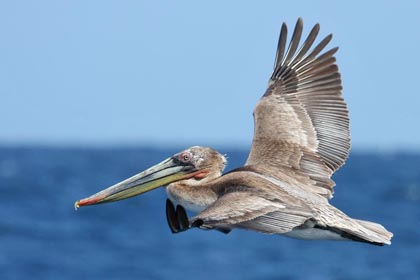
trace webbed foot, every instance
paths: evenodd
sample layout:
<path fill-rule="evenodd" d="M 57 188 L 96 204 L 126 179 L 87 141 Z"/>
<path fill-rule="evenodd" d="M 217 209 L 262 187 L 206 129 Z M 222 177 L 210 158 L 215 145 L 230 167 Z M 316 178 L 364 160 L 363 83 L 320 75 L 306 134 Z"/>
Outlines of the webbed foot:
<path fill-rule="evenodd" d="M 190 227 L 188 217 L 186 212 L 184 208 L 180 205 L 178 205 L 175 210 L 175 208 L 173 203 L 168 199 L 167 198 L 166 205 L 166 211 L 167 221 L 172 233 L 177 233 L 188 230 Z"/>

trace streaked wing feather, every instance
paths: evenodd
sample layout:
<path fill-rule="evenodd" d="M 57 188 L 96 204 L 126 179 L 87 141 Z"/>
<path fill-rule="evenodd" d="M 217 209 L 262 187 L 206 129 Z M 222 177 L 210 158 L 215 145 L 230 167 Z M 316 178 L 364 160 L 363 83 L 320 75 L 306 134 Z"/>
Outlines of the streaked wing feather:
<path fill-rule="evenodd" d="M 291 167 L 311 178 L 312 184 L 320 188 L 318 193 L 328 198 L 332 197 L 332 190 L 334 183 L 330 178 L 337 169 L 344 164 L 350 150 L 349 120 L 347 106 L 342 97 L 341 78 L 334 55 L 338 48 L 334 48 L 322 53 L 333 36 L 329 35 L 313 48 L 313 44 L 319 31 L 319 25 L 315 25 L 300 49 L 296 54 L 303 27 L 303 21 L 299 18 L 285 57 L 276 56 L 275 68 L 266 92 L 254 109 L 254 120 L 255 126 L 253 143 L 246 165 L 268 165 L 274 167 L 286 166 Z M 287 29 L 282 27 L 279 42 L 285 42 L 287 34 L 282 31 Z M 285 45 L 280 43 L 282 50 L 277 52 L 284 52 Z"/>
<path fill-rule="evenodd" d="M 252 220 L 241 223 L 235 226 L 244 229 L 252 230 L 269 234 L 280 233 L 285 233 L 289 232 L 295 228 L 300 226 L 304 224 L 310 217 L 310 213 L 305 211 L 301 211 L 301 209 L 294 209 L 293 207 L 289 207 L 281 211 L 277 211 L 271 212 L 256 218 Z"/>
<path fill-rule="evenodd" d="M 316 24 L 312 29 L 310 33 L 305 41 L 302 46 L 298 53 L 294 59 L 295 64 L 293 65 L 300 64 L 298 63 L 304 60 L 302 58 L 305 56 L 315 40 L 319 32 L 320 28 L 319 24 Z"/>
<path fill-rule="evenodd" d="M 303 27 L 303 23 L 301 19 L 299 19 L 296 24 L 294 31 L 292 35 L 291 42 L 287 51 L 284 61 L 282 61 L 283 66 L 284 65 L 288 65 L 289 63 L 292 59 L 299 45 L 300 40 L 302 33 Z"/>
<path fill-rule="evenodd" d="M 286 43 L 287 37 L 287 27 L 285 23 L 283 23 L 281 29 L 281 33 L 279 34 L 284 34 L 283 36 L 279 36 L 279 39 L 277 49 L 276 56 L 274 64 L 274 69 L 278 68 L 277 67 L 277 64 L 281 64 L 285 50 Z"/>
<path fill-rule="evenodd" d="M 193 223 L 199 221 L 203 228 L 225 227 L 242 228 L 253 230 L 266 233 L 282 233 L 290 231 L 294 228 L 301 225 L 312 216 L 311 210 L 296 206 L 290 206 L 283 202 L 275 201 L 262 197 L 250 192 L 231 192 L 222 196 L 206 209 L 200 213 L 189 222 Z"/>

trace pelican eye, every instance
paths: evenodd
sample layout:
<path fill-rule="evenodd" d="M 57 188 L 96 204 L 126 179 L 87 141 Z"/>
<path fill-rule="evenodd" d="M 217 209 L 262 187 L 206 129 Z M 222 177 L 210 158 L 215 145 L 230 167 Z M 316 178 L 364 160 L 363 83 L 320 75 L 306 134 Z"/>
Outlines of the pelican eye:
<path fill-rule="evenodd" d="M 181 152 L 180 158 L 179 158 L 181 162 L 182 162 L 186 163 L 190 161 L 192 157 L 192 154 L 188 152 L 183 152 L 182 154 Z"/>

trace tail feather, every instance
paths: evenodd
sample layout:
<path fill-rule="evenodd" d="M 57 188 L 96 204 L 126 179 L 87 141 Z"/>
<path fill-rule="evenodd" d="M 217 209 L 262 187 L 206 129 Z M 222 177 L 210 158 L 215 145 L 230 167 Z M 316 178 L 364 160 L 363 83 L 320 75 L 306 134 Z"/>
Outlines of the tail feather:
<path fill-rule="evenodd" d="M 375 243 L 379 243 L 383 245 L 385 244 L 390 245 L 391 243 L 391 238 L 393 237 L 393 233 L 392 233 L 387 230 L 381 225 L 377 223 L 372 222 L 363 220 L 353 219 L 355 221 L 362 226 L 362 227 L 367 230 L 360 230 L 356 232 L 357 236 L 371 242 Z"/>

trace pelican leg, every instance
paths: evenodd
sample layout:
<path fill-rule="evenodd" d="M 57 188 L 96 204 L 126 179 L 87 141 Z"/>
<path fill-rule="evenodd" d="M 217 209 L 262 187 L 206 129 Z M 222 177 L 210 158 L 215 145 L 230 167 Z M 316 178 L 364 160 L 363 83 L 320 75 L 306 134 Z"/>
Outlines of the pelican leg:
<path fill-rule="evenodd" d="M 232 229 L 228 227 L 223 227 L 221 226 L 217 227 L 207 226 L 205 225 L 203 220 L 199 219 L 193 219 L 193 222 L 192 222 L 190 227 L 193 228 L 199 228 L 205 230 L 216 230 L 222 233 L 226 234 L 230 233 Z"/>

